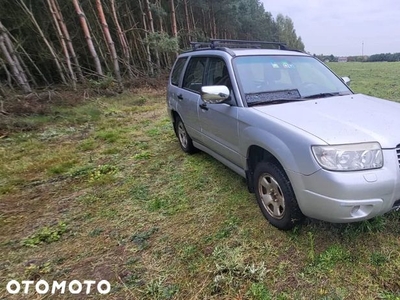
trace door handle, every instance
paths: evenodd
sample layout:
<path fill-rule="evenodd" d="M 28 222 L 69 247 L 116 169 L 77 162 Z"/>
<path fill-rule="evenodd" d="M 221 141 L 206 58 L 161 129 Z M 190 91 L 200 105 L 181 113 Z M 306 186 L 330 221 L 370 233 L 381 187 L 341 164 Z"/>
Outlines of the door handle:
<path fill-rule="evenodd" d="M 200 104 L 199 107 L 203 110 L 208 110 L 208 108 L 206 104 L 204 103 Z"/>
<path fill-rule="evenodd" d="M 177 98 L 180 100 L 183 100 L 183 96 L 184 95 L 180 94 L 178 96 L 177 94 Z"/>

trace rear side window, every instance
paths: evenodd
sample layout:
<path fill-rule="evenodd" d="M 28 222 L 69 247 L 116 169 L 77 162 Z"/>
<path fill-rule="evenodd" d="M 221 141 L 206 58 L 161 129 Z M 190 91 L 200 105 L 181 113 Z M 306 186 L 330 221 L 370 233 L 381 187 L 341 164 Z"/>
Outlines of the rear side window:
<path fill-rule="evenodd" d="M 171 79 L 171 83 L 176 86 L 178 86 L 181 74 L 187 59 L 186 57 L 181 57 L 183 58 L 179 58 L 176 63 L 172 72 Z"/>
<path fill-rule="evenodd" d="M 207 59 L 208 58 L 202 57 L 194 57 L 190 59 L 184 78 L 183 84 L 183 88 L 185 88 L 199 93 L 203 84 L 203 76 Z"/>

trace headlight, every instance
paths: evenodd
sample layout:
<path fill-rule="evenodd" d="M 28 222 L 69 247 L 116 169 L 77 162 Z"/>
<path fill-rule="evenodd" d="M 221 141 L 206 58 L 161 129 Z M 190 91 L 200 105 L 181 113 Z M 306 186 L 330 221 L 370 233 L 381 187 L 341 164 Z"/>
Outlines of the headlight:
<path fill-rule="evenodd" d="M 375 142 L 373 143 L 367 143 L 326 146 L 312 146 L 312 151 L 317 161 L 323 168 L 334 171 L 346 171 L 363 170 L 381 168 L 383 165 L 383 157 L 382 150 L 379 143 Z"/>

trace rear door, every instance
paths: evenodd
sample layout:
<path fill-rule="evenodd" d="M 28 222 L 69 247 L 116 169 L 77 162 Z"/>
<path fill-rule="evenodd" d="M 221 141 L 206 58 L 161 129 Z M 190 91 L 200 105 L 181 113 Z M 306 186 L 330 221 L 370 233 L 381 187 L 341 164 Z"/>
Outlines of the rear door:
<path fill-rule="evenodd" d="M 207 59 L 206 57 L 191 57 L 188 63 L 183 79 L 182 86 L 177 95 L 177 110 L 185 125 L 187 131 L 191 138 L 196 141 L 201 142 L 201 137 L 200 126 L 198 118 L 198 106 L 201 100 L 200 95 L 201 88 L 203 84 L 203 80 Z"/>
<path fill-rule="evenodd" d="M 183 72 L 187 63 L 188 59 L 188 57 L 182 57 L 178 58 L 173 67 L 173 69 L 171 73 L 169 84 L 167 90 L 167 100 L 169 109 L 173 110 L 177 110 L 178 97 L 178 94 L 181 94 L 181 85 L 183 77 Z"/>

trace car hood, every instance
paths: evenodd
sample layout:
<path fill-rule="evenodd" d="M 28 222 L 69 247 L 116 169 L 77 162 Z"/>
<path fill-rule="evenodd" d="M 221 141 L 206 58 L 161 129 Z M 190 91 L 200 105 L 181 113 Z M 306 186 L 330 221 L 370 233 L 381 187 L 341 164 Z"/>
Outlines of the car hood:
<path fill-rule="evenodd" d="M 359 94 L 352 95 L 340 96 L 289 103 L 252 107 L 256 110 L 274 117 L 299 128 L 323 140 L 329 144 L 340 144 L 364 142 L 378 141 L 383 148 L 393 148 L 400 144 L 400 104 L 395 102 Z"/>

